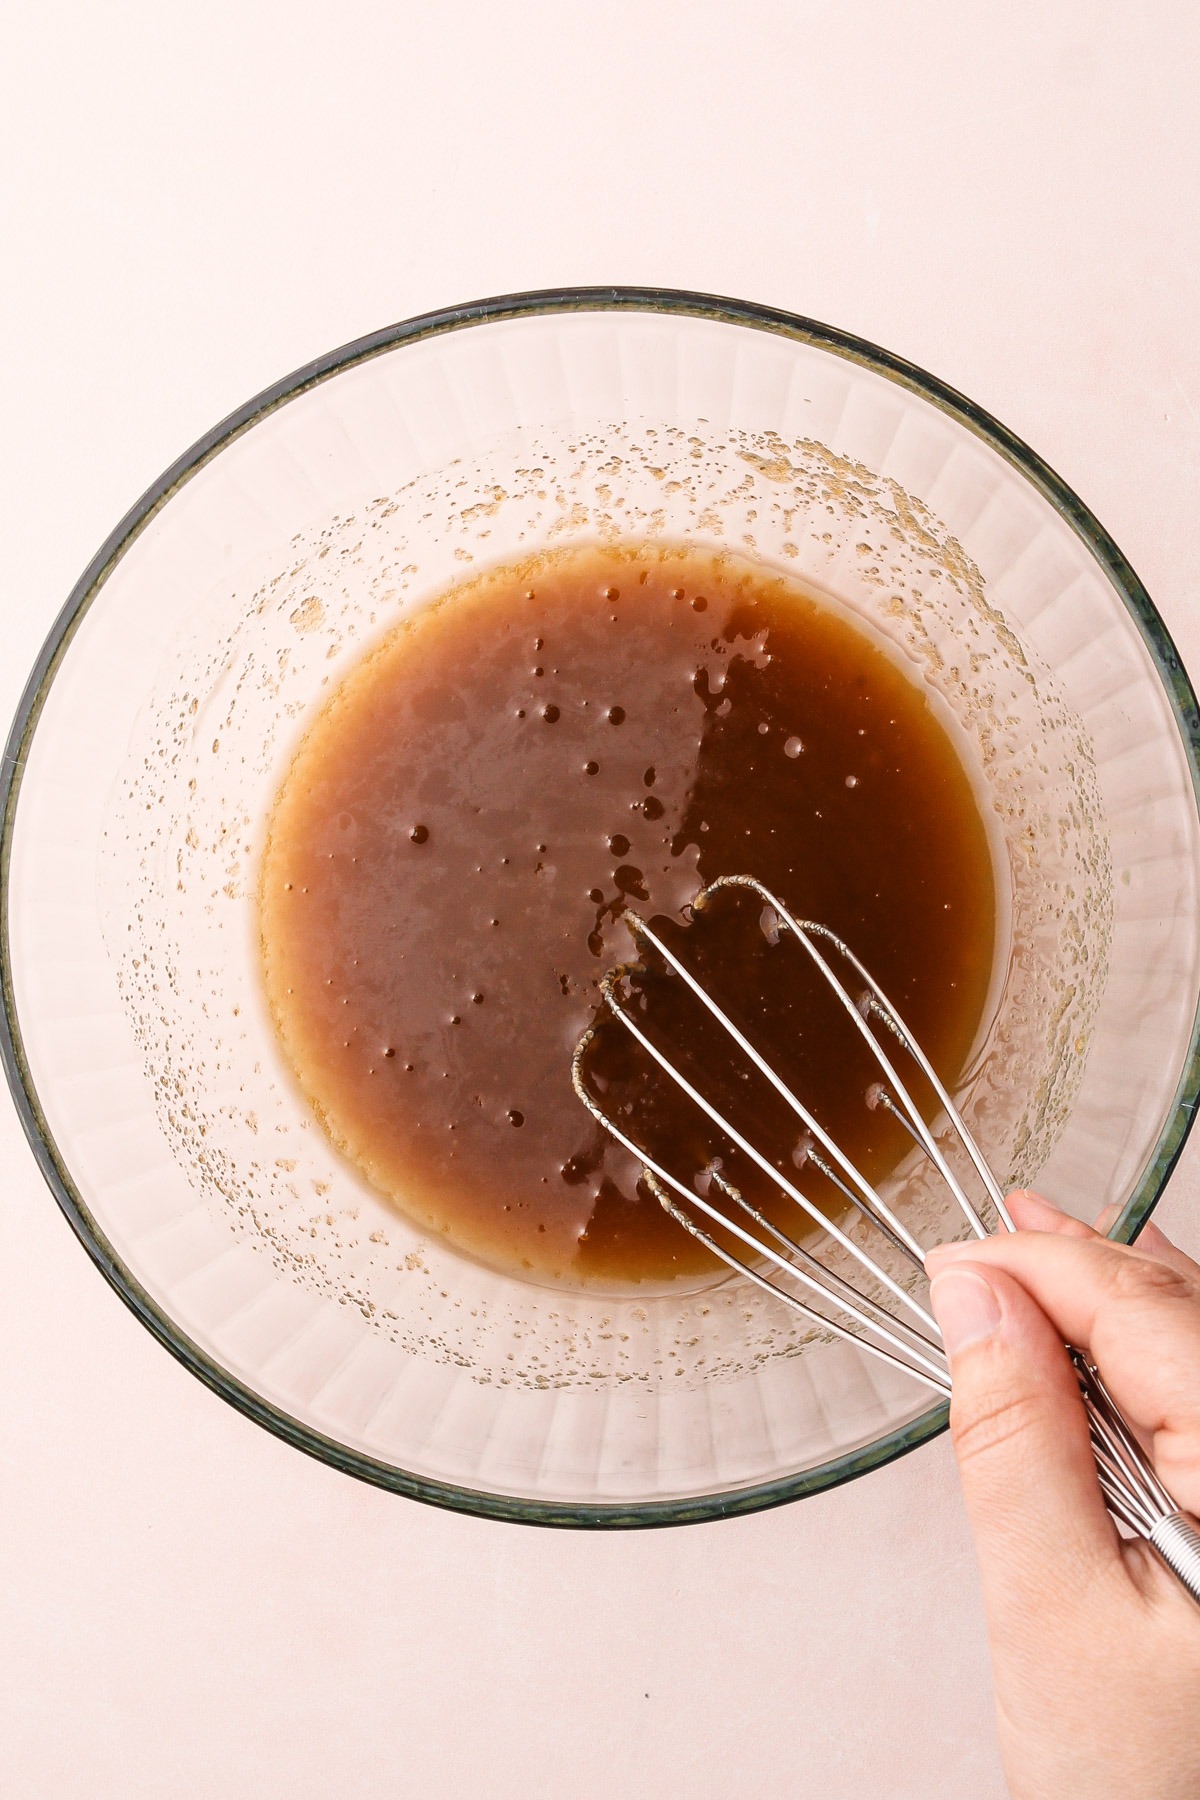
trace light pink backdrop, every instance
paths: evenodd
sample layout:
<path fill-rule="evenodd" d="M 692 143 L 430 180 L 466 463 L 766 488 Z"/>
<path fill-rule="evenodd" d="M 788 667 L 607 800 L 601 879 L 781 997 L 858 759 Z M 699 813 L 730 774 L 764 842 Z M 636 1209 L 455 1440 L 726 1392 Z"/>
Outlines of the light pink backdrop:
<path fill-rule="evenodd" d="M 525 286 L 614 281 L 691 286 L 770 302 L 846 326 L 929 367 L 997 413 L 1049 459 L 1101 515 L 1149 585 L 1193 670 L 1200 673 L 1196 498 L 1200 443 L 1197 70 L 1200 14 L 1183 0 L 888 4 L 883 0 L 568 0 L 417 5 L 416 0 L 217 0 L 193 5 L 46 3 L 9 12 L 0 80 L 3 443 L 0 447 L 0 708 L 6 719 L 51 617 L 109 525 L 166 463 L 224 411 L 296 364 L 375 325 L 433 306 Z M 594 1800 L 658 1793 L 677 1799 L 1000 1800 L 974 1568 L 945 1442 L 841 1492 L 742 1522 L 630 1537 L 539 1533 L 445 1516 L 358 1486 L 286 1449 L 211 1397 L 156 1347 L 95 1275 L 43 1190 L 10 1107 L 0 1102 L 0 1738 L 10 1799 L 323 1800 L 371 1795 Z M 1159 1215 L 1182 1243 L 1200 1251 L 1200 1139 Z"/>

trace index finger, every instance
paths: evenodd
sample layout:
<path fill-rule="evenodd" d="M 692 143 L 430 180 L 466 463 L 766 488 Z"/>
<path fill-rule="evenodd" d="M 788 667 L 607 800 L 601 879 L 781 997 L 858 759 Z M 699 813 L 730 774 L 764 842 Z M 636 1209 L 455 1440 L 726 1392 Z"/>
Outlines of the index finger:
<path fill-rule="evenodd" d="M 1007 1196 L 1007 1206 L 1018 1229 L 1049 1232 L 1085 1239 L 1105 1238 L 1123 1209 L 1119 1202 L 1106 1207 L 1097 1218 L 1094 1228 L 1063 1212 L 1045 1197 L 1031 1190 L 1015 1190 Z M 1168 1263 L 1190 1276 L 1200 1287 L 1200 1265 L 1172 1243 L 1154 1223 L 1146 1222 L 1134 1242 L 1138 1252 Z"/>

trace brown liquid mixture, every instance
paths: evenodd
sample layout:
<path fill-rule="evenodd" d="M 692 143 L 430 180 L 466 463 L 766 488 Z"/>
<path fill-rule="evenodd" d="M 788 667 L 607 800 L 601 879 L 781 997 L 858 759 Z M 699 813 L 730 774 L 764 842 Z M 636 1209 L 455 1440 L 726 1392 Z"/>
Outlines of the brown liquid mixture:
<path fill-rule="evenodd" d="M 597 1013 L 599 976 L 634 953 L 620 914 L 628 904 L 659 925 L 842 1145 L 875 1177 L 894 1167 L 905 1150 L 894 1123 L 862 1102 L 874 1073 L 852 1030 L 830 1013 L 799 947 L 776 936 L 758 900 L 729 896 L 689 923 L 688 903 L 702 883 L 735 871 L 759 876 L 794 911 L 843 935 L 905 1015 L 945 1080 L 957 1078 L 979 1026 L 993 962 L 995 886 L 986 832 L 965 770 L 923 690 L 841 615 L 782 576 L 733 558 L 655 547 L 575 551 L 479 579 L 405 622 L 347 678 L 307 735 L 277 797 L 263 869 L 260 919 L 267 992 L 290 1062 L 335 1143 L 412 1218 L 494 1265 L 555 1280 L 665 1281 L 712 1267 L 711 1258 L 638 1185 L 639 1165 L 590 1120 L 570 1087 L 571 1049 Z M 687 1179 L 717 1161 L 760 1198 L 767 1184 L 746 1170 L 615 1025 L 600 1031 L 588 1069 L 631 1135 Z M 805 1154 L 797 1119 L 740 1073 L 726 1043 L 685 1002 L 678 979 L 650 977 L 638 994 L 658 1038 L 702 1065 L 708 1090 L 793 1175 Z"/>

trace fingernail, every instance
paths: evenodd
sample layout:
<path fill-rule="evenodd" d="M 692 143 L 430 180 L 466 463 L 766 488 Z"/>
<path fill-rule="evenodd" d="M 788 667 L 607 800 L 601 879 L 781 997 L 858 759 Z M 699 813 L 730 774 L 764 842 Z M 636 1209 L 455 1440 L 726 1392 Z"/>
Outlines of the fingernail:
<path fill-rule="evenodd" d="M 932 1309 L 940 1329 L 947 1354 L 953 1357 L 968 1347 L 993 1335 L 1001 1323 L 1001 1309 L 996 1293 L 984 1276 L 975 1269 L 953 1268 L 936 1277 L 931 1284 L 930 1295 Z"/>
<path fill-rule="evenodd" d="M 1123 1205 L 1119 1202 L 1107 1204 L 1097 1216 L 1094 1226 L 1095 1230 L 1107 1236 L 1123 1210 Z"/>
<path fill-rule="evenodd" d="M 945 1264 L 952 1263 L 970 1257 L 978 1248 L 979 1239 L 973 1238 L 965 1240 L 945 1243 L 933 1246 L 925 1254 L 924 1259 L 926 1270 L 931 1273 Z"/>
<path fill-rule="evenodd" d="M 1019 1228 L 1056 1230 L 1058 1221 L 1065 1219 L 1062 1208 L 1042 1194 L 1029 1189 L 1016 1189 L 1007 1194 L 1007 1201 L 1010 1217 Z"/>
<path fill-rule="evenodd" d="M 1053 1212 L 1061 1213 L 1061 1209 L 1054 1200 L 1036 1190 L 1022 1189 L 1015 1189 L 1009 1194 L 1009 1199 L 1024 1200 L 1030 1200 Z"/>

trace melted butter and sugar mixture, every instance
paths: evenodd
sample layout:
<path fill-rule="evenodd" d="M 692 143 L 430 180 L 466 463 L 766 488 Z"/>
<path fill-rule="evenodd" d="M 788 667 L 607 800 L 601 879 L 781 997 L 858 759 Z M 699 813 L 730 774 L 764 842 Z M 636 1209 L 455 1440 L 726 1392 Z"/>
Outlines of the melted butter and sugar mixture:
<path fill-rule="evenodd" d="M 410 1217 L 496 1267 L 558 1282 L 668 1282 L 717 1265 L 639 1184 L 639 1164 L 589 1118 L 571 1088 L 571 1050 L 598 1013 L 600 975 L 635 954 L 621 915 L 629 905 L 658 927 L 827 1128 L 873 1179 L 893 1170 L 907 1148 L 893 1120 L 863 1103 L 876 1072 L 850 1023 L 835 1016 L 805 955 L 754 897 L 722 896 L 693 920 L 688 905 L 702 884 L 730 872 L 756 875 L 798 916 L 822 922 L 846 940 L 897 1005 L 947 1083 L 957 1079 L 982 1021 L 995 945 L 995 879 L 986 830 L 966 772 L 923 687 L 834 607 L 776 572 L 730 556 L 651 546 L 567 552 L 475 580 L 408 619 L 351 673 L 307 732 L 275 800 L 261 880 L 261 933 L 267 992 L 289 1062 L 334 1143 Z M 625 1131 L 688 1181 L 720 1167 L 780 1219 L 778 1197 L 666 1083 L 618 1025 L 608 1022 L 589 1052 L 589 1084 Z M 805 1160 L 796 1116 L 744 1069 L 677 979 L 651 970 L 630 996 L 655 1034 L 792 1179 Z"/>

